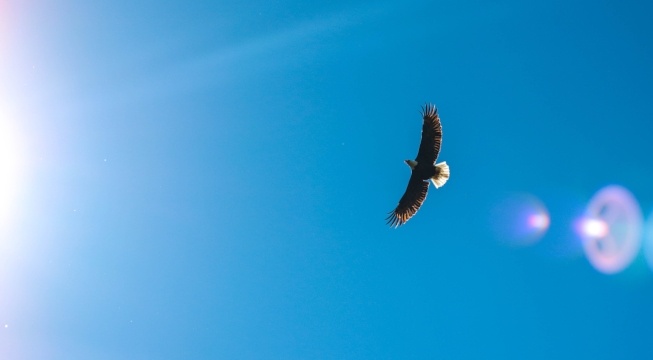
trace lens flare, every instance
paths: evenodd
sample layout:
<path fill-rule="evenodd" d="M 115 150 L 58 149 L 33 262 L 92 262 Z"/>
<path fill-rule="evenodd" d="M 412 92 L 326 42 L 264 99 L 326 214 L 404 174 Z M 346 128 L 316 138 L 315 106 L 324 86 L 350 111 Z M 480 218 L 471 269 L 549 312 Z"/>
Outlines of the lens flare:
<path fill-rule="evenodd" d="M 491 218 L 492 227 L 496 235 L 501 241 L 511 245 L 523 246 L 532 245 L 542 238 L 548 229 L 550 224 L 550 219 L 548 211 L 542 202 L 535 196 L 528 194 L 513 194 L 497 204 L 492 211 Z"/>
<path fill-rule="evenodd" d="M 645 258 L 648 265 L 651 270 L 653 270 L 653 210 L 649 215 L 644 228 L 644 243 L 643 245 Z"/>
<path fill-rule="evenodd" d="M 528 226 L 532 229 L 545 230 L 547 229 L 550 223 L 550 220 L 548 215 L 544 213 L 535 213 L 537 214 L 532 214 L 528 215 L 527 222 Z"/>
<path fill-rule="evenodd" d="M 606 237 L 609 233 L 609 228 L 607 223 L 599 219 L 585 218 L 581 219 L 577 225 L 579 232 L 587 236 L 595 238 Z"/>
<path fill-rule="evenodd" d="M 585 254 L 592 266 L 599 271 L 607 274 L 611 274 L 619 272 L 626 268 L 632 262 L 638 251 L 641 243 L 642 215 L 639 205 L 631 193 L 625 188 L 618 186 L 609 186 L 602 189 L 593 196 L 586 208 L 585 214 L 575 225 L 576 230 L 581 238 Z"/>

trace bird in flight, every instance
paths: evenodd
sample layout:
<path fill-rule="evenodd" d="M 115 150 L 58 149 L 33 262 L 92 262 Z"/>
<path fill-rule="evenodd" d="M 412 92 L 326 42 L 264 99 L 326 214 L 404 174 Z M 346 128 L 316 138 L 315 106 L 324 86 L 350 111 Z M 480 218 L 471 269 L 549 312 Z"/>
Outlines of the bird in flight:
<path fill-rule="evenodd" d="M 422 107 L 423 123 L 421 141 L 417 156 L 415 160 L 405 160 L 406 164 L 411 168 L 411 175 L 405 193 L 401 198 L 396 208 L 390 212 L 386 220 L 388 225 L 395 228 L 404 224 L 419 210 L 426 197 L 430 180 L 436 188 L 443 186 L 450 177 L 450 171 L 448 166 L 445 161 L 434 165 L 440 151 L 442 136 L 442 128 L 439 116 L 436 107 L 430 104 L 426 104 Z"/>

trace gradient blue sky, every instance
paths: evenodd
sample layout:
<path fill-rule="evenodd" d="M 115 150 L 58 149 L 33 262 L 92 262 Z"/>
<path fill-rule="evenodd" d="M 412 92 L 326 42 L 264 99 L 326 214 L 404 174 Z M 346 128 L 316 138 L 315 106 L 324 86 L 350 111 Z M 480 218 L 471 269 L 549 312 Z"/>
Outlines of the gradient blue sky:
<path fill-rule="evenodd" d="M 653 353 L 653 274 L 641 253 L 624 272 L 604 275 L 590 266 L 570 226 L 596 191 L 609 184 L 621 184 L 635 195 L 646 218 L 653 209 L 653 124 L 653 27 L 651 2 L 613 1 L 383 1 L 219 1 L 0 1 L 0 359 L 390 359 L 479 358 L 523 359 L 582 358 L 605 359 L 645 358 Z M 440 159 L 451 165 L 452 177 L 444 188 L 431 192 L 417 216 L 399 230 L 388 229 L 383 220 L 405 190 L 410 171 L 402 161 L 416 156 L 421 122 L 418 109 L 426 101 L 438 105 L 445 130 Z M 551 227 L 538 244 L 512 247 L 493 231 L 495 206 L 513 195 L 526 193 L 541 200 L 550 213 Z"/>

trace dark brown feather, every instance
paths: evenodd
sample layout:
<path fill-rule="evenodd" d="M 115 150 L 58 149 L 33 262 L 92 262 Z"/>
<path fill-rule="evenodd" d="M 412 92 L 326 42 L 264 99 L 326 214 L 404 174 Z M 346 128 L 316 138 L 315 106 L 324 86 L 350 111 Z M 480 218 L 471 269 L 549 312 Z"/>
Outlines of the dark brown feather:
<path fill-rule="evenodd" d="M 402 225 L 412 217 L 420 208 L 426 197 L 429 185 L 428 181 L 425 181 L 421 179 L 413 173 L 410 178 L 407 188 L 396 209 L 389 213 L 389 216 L 386 218 L 387 224 L 393 227 L 397 227 Z"/>
<path fill-rule="evenodd" d="M 442 128 L 439 116 L 436 107 L 430 104 L 426 104 L 422 107 L 423 123 L 422 136 L 417 156 L 415 160 L 420 164 L 427 165 L 433 165 L 439 155 L 442 138 Z"/>

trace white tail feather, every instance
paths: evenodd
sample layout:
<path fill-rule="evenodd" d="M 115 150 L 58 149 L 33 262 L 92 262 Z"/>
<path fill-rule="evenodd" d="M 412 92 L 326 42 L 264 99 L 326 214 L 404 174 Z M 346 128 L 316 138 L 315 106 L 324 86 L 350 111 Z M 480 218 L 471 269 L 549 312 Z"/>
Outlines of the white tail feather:
<path fill-rule="evenodd" d="M 445 161 L 441 163 L 435 165 L 435 166 L 437 170 L 438 170 L 436 175 L 435 176 L 431 178 L 433 185 L 437 188 L 441 187 L 446 183 L 450 176 L 450 171 L 448 166 Z"/>

